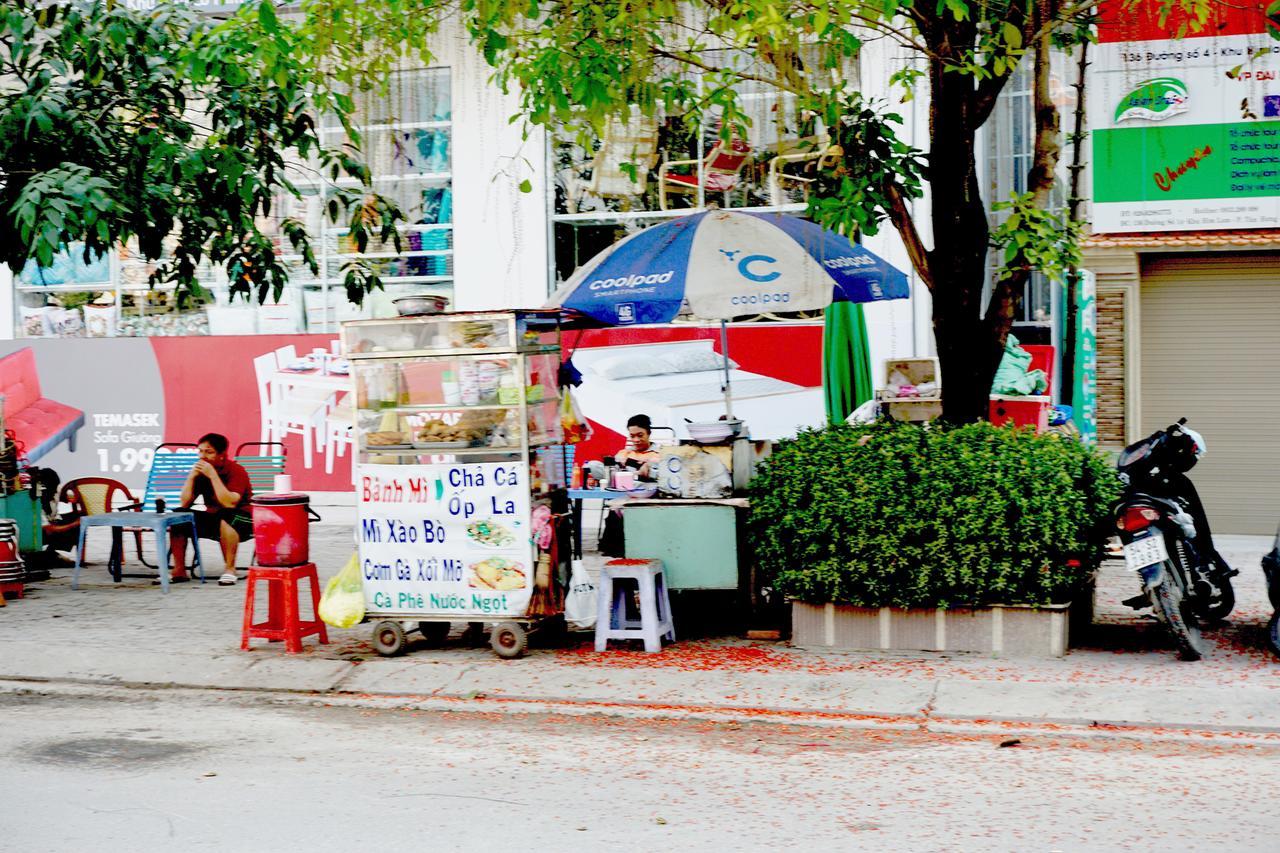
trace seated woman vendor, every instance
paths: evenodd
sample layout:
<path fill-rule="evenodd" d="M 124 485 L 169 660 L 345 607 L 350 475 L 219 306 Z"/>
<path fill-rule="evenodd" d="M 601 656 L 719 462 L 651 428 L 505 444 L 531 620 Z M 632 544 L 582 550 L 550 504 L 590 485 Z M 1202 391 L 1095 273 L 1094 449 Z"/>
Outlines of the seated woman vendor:
<path fill-rule="evenodd" d="M 654 472 L 650 469 L 660 460 L 660 455 L 651 442 L 652 425 L 649 416 L 642 414 L 637 414 L 629 419 L 627 423 L 628 440 L 625 447 L 614 456 L 619 465 L 629 468 L 637 469 L 637 476 L 643 479 L 654 479 Z"/>

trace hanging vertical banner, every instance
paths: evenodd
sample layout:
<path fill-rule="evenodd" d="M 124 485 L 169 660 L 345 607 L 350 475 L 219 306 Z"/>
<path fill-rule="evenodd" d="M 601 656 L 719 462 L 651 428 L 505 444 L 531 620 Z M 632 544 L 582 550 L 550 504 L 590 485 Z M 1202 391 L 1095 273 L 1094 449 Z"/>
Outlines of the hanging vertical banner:
<path fill-rule="evenodd" d="M 514 460 L 508 463 L 409 465 L 362 464 L 357 471 L 358 549 L 368 613 L 411 616 L 524 616 L 530 600 L 534 578 L 530 537 L 530 496 L 526 465 Z"/>
<path fill-rule="evenodd" d="M 1097 395 L 1096 391 L 1097 371 L 1097 321 L 1096 280 L 1093 272 L 1081 271 L 1077 284 L 1076 303 L 1077 313 L 1073 399 L 1074 405 L 1073 419 L 1080 432 L 1082 441 L 1089 446 L 1095 445 L 1097 438 Z"/>

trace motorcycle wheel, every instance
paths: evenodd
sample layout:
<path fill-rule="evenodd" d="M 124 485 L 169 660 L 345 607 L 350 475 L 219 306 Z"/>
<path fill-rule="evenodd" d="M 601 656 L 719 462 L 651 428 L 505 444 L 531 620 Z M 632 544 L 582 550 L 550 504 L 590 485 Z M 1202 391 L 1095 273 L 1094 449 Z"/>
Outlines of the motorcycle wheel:
<path fill-rule="evenodd" d="M 1200 660 L 1203 656 L 1204 644 L 1194 614 L 1186 603 L 1184 595 L 1171 578 L 1166 578 L 1153 590 L 1155 603 L 1171 633 L 1180 659 L 1188 661 Z"/>
<path fill-rule="evenodd" d="M 1208 576 L 1204 581 L 1212 592 L 1207 598 L 1198 596 L 1194 599 L 1197 615 L 1203 624 L 1213 624 L 1223 621 L 1233 611 L 1236 601 L 1231 579 L 1232 569 L 1220 555 L 1215 553 Z"/>
<path fill-rule="evenodd" d="M 1268 625 L 1268 643 L 1273 653 L 1280 657 L 1280 611 L 1276 611 L 1271 618 Z"/>
<path fill-rule="evenodd" d="M 1233 587 L 1229 578 L 1219 577 L 1207 583 L 1213 594 L 1207 597 L 1201 597 L 1197 596 L 1194 600 L 1196 615 L 1203 624 L 1210 625 L 1221 622 L 1233 611 L 1236 602 Z"/>

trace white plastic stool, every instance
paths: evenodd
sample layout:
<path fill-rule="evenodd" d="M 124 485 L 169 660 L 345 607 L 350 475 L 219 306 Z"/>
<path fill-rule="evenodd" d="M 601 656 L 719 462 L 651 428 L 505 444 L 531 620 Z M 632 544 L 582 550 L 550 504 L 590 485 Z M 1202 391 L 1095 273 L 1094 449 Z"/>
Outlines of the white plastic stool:
<path fill-rule="evenodd" d="M 612 560 L 605 564 L 600 573 L 597 585 L 598 609 L 595 638 L 595 651 L 604 652 L 610 639 L 643 639 L 645 652 L 654 653 L 661 651 L 663 637 L 674 643 L 675 636 L 662 560 Z M 633 592 L 630 584 L 617 581 L 635 581 L 639 591 L 640 605 L 640 621 L 630 619 L 627 614 L 627 599 Z"/>

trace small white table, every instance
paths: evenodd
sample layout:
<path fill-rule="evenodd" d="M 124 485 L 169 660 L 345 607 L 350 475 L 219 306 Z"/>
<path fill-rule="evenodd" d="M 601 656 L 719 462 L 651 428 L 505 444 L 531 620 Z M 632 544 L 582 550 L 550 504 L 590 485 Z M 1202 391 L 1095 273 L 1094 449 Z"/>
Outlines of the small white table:
<path fill-rule="evenodd" d="M 290 387 L 299 387 L 314 388 L 339 393 L 353 390 L 352 377 L 348 375 L 323 374 L 320 370 L 294 371 L 281 369 L 275 372 L 271 378 L 273 399 L 281 399 L 285 388 Z"/>

